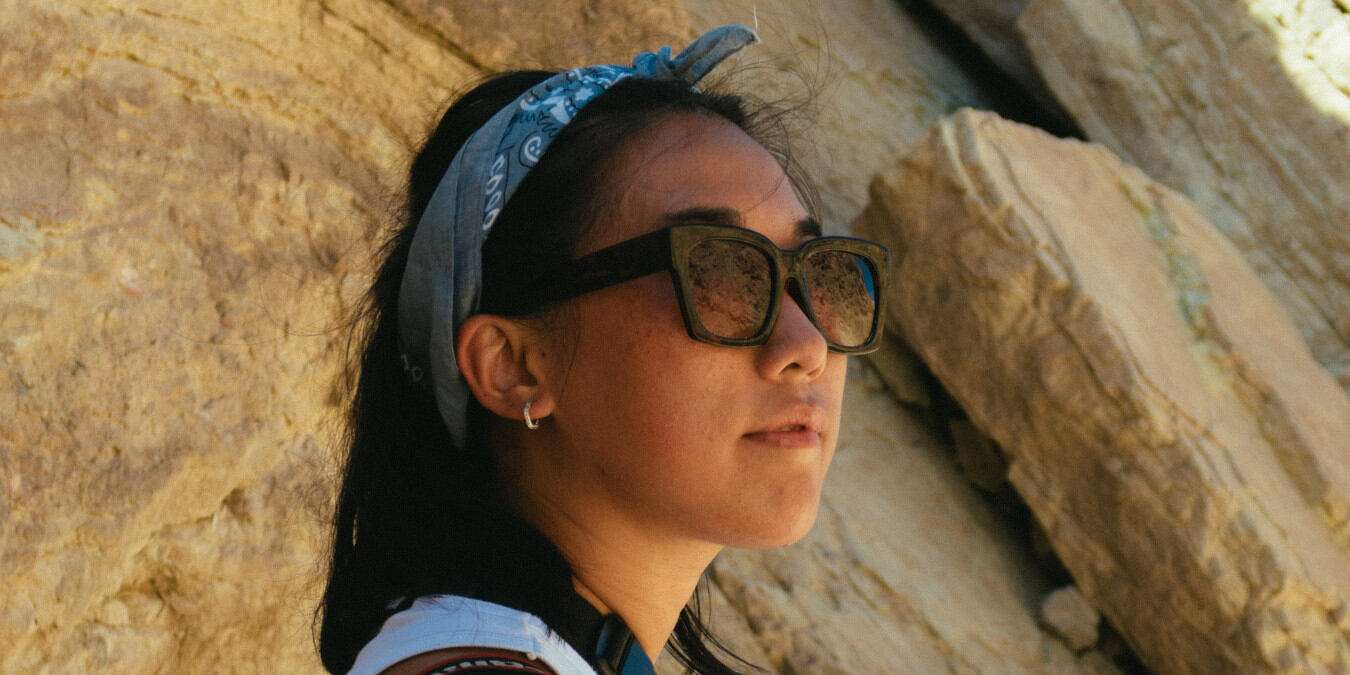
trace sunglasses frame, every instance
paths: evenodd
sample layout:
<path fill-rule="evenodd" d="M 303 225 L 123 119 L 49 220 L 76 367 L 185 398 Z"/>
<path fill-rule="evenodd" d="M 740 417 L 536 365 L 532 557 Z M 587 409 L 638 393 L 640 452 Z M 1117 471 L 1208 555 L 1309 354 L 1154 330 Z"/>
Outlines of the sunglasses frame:
<path fill-rule="evenodd" d="M 766 343 L 776 323 L 784 294 L 790 295 L 825 339 L 831 351 L 846 354 L 863 354 L 877 350 L 884 316 L 885 276 L 890 257 L 889 250 L 881 244 L 853 237 L 829 236 L 813 238 L 795 250 L 785 251 L 759 232 L 732 225 L 681 224 L 666 227 L 619 243 L 562 264 L 530 282 L 516 292 L 512 305 L 528 304 L 533 307 L 567 299 L 660 271 L 668 270 L 675 288 L 682 317 L 689 337 L 707 343 L 726 346 L 757 346 Z M 695 314 L 692 285 L 686 278 L 691 253 L 698 244 L 711 239 L 733 240 L 747 243 L 762 251 L 770 261 L 773 289 L 765 319 L 754 335 L 746 338 L 727 338 L 711 333 Z M 807 257 L 822 250 L 846 252 L 860 256 L 871 265 L 876 293 L 875 308 L 868 338 L 860 345 L 846 347 L 829 339 L 804 292 L 807 287 L 805 264 Z"/>

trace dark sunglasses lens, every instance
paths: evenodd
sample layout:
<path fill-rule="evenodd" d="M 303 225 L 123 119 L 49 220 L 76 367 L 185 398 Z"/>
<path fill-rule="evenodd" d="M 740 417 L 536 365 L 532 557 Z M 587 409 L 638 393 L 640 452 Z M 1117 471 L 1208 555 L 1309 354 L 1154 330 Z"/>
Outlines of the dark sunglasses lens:
<path fill-rule="evenodd" d="M 766 320 L 774 280 L 770 263 L 764 252 L 746 242 L 727 239 L 710 239 L 697 244 L 691 251 L 689 257 L 689 276 L 693 288 L 694 310 L 705 329 L 721 338 L 744 339 L 752 337 L 761 327 Z"/>
<path fill-rule="evenodd" d="M 877 285 L 875 271 L 867 258 L 853 253 L 827 250 L 811 254 L 807 259 L 806 272 L 812 309 L 818 320 L 822 331 L 830 341 L 847 348 L 862 346 L 870 338 L 875 321 Z"/>

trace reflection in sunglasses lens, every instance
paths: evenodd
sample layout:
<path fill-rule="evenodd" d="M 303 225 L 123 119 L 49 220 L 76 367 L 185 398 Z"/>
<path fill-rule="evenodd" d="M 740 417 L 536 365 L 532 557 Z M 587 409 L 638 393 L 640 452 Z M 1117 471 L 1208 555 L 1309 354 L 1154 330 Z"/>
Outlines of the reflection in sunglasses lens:
<path fill-rule="evenodd" d="M 762 325 L 768 312 L 773 282 L 770 262 L 763 252 L 746 242 L 724 239 L 709 239 L 693 247 L 689 257 L 689 275 L 692 281 L 695 310 L 701 322 L 707 330 L 723 338 L 745 339 L 753 336 Z"/>
<path fill-rule="evenodd" d="M 872 268 L 866 259 L 853 253 L 826 250 L 814 253 L 807 258 L 806 273 L 811 305 L 823 332 L 832 342 L 847 347 L 856 347 L 865 344 L 871 333 L 876 305 L 876 285 Z"/>

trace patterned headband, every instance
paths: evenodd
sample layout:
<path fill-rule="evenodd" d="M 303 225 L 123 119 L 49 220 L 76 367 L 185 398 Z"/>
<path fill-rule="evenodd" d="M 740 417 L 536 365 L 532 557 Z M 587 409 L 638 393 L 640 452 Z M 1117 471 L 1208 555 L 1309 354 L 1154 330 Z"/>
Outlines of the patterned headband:
<path fill-rule="evenodd" d="M 477 310 L 481 291 L 481 249 L 500 212 L 528 171 L 537 163 L 554 138 L 582 107 L 620 80 L 631 76 L 684 81 L 691 87 L 726 57 L 759 39 L 749 27 L 734 24 L 713 28 L 672 59 L 669 46 L 636 55 L 632 66 L 594 65 L 572 69 L 552 76 L 534 86 L 498 112 L 466 141 L 441 179 L 417 225 L 398 299 L 399 328 L 404 365 L 416 380 L 430 373 L 439 410 L 455 444 L 462 448 L 466 440 L 466 412 L 470 393 L 455 360 L 454 337 L 462 321 Z"/>

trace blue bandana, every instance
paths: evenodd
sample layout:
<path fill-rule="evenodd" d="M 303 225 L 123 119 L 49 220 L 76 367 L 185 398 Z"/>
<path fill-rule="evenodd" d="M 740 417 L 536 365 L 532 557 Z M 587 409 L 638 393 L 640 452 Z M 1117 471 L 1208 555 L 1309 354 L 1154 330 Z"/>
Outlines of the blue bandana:
<path fill-rule="evenodd" d="M 551 142 L 584 105 L 618 81 L 630 76 L 682 80 L 696 90 L 695 83 L 726 57 L 759 39 L 750 28 L 732 23 L 706 32 L 673 59 L 668 45 L 655 52 L 640 52 L 631 66 L 594 65 L 561 72 L 530 88 L 471 135 L 452 161 L 433 194 L 417 226 L 399 296 L 398 312 L 404 364 L 414 379 L 431 376 L 439 409 L 454 443 L 462 448 L 466 440 L 466 412 L 470 393 L 455 361 L 454 336 L 461 322 L 478 309 L 481 283 L 481 248 L 492 225 L 524 176 L 539 160 Z"/>

